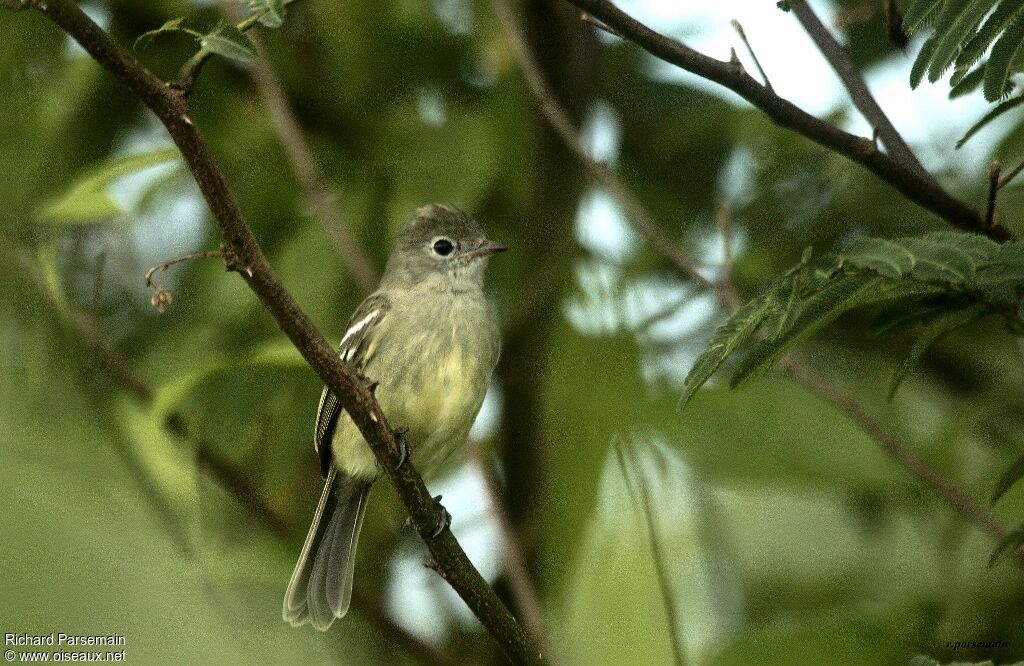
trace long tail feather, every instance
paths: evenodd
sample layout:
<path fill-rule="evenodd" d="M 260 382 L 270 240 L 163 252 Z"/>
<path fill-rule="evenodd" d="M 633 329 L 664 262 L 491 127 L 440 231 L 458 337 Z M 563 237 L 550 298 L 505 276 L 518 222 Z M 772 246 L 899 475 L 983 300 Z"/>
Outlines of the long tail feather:
<path fill-rule="evenodd" d="M 311 526 L 288 587 L 283 604 L 283 618 L 295 627 L 310 621 L 317 630 L 326 631 L 335 619 L 345 615 L 350 605 L 356 548 L 366 506 L 369 486 L 338 474 L 332 465 L 325 482 L 325 486 Z"/>

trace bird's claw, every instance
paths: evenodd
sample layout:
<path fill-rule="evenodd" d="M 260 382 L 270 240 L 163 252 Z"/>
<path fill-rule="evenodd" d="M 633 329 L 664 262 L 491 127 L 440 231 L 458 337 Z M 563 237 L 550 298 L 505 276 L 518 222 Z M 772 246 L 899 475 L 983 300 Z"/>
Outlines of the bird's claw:
<path fill-rule="evenodd" d="M 395 429 L 394 434 L 399 450 L 399 460 L 395 468 L 396 471 L 402 467 L 407 461 L 410 455 L 410 450 L 407 442 L 405 436 L 409 431 L 409 428 L 404 426 Z"/>
<path fill-rule="evenodd" d="M 449 529 L 452 521 L 452 516 L 440 502 L 443 496 L 439 495 L 433 499 L 440 509 L 440 517 L 439 521 L 431 535 L 431 539 L 435 539 L 445 531 Z"/>

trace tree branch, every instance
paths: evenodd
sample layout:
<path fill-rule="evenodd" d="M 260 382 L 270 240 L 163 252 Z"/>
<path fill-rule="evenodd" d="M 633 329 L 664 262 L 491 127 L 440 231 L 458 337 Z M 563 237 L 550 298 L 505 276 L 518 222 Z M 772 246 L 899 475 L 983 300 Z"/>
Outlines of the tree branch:
<path fill-rule="evenodd" d="M 870 139 L 849 134 L 807 113 L 751 77 L 741 66 L 704 55 L 667 36 L 657 32 L 623 12 L 606 0 L 566 0 L 586 12 L 591 14 L 615 31 L 656 57 L 731 90 L 762 111 L 779 126 L 792 130 L 861 165 L 895 188 L 911 201 L 943 218 L 958 228 L 984 234 L 998 241 L 1012 240 L 1015 236 L 1003 226 L 987 227 L 982 213 L 967 203 L 951 195 L 932 178 L 923 176 L 878 150 Z"/>
<path fill-rule="evenodd" d="M 541 603 L 528 571 L 522 546 L 511 524 L 502 500 L 501 484 L 493 467 L 484 456 L 478 445 L 471 444 L 471 453 L 473 464 L 477 467 L 494 511 L 493 515 L 503 547 L 503 554 L 504 565 L 516 603 L 522 614 L 527 627 L 534 636 L 546 643 Z M 549 662 L 556 663 L 549 647 L 545 644 Z"/>
<path fill-rule="evenodd" d="M 873 97 L 861 73 L 845 50 L 821 22 L 806 0 L 798 0 L 791 4 L 791 10 L 826 59 L 840 78 L 855 106 L 876 131 L 892 158 L 904 167 L 914 172 L 923 179 L 933 180 L 931 174 L 927 172 Z"/>
<path fill-rule="evenodd" d="M 202 193 L 227 246 L 240 259 L 240 275 L 316 373 L 337 397 L 364 437 L 401 498 L 440 573 L 480 620 L 511 660 L 522 663 L 543 663 L 543 656 L 473 565 L 449 529 L 434 537 L 435 528 L 442 521 L 442 512 L 411 463 L 399 464 L 402 457 L 395 436 L 373 394 L 371 383 L 356 376 L 334 351 L 281 282 L 261 250 L 212 152 L 190 117 L 185 98 L 159 80 L 132 55 L 120 47 L 70 0 L 34 0 L 32 5 L 60 27 L 158 116 L 179 148 Z"/>
<path fill-rule="evenodd" d="M 140 405 L 148 408 L 154 402 L 155 392 L 133 365 L 107 338 L 94 318 L 88 314 L 71 306 L 63 305 L 55 298 L 46 281 L 31 261 L 8 246 L 0 245 L 0 255 L 6 263 L 16 265 L 19 272 L 65 321 L 72 334 L 98 362 L 99 367 Z M 208 441 L 192 437 L 187 430 L 185 417 L 177 410 L 169 414 L 162 425 L 174 437 L 190 444 L 195 453 L 199 469 L 210 475 L 213 481 L 230 495 L 258 522 L 276 537 L 289 543 L 294 542 L 297 536 L 295 530 L 286 519 L 279 515 L 239 469 L 216 454 Z M 353 600 L 356 607 L 381 626 L 384 631 L 397 642 L 402 644 L 424 663 L 445 666 L 453 662 L 412 635 L 393 620 L 374 596 L 357 584 L 353 591 Z"/>
<path fill-rule="evenodd" d="M 912 474 L 942 498 L 953 508 L 972 522 L 995 541 L 1001 541 L 1008 532 L 986 509 L 976 502 L 953 481 L 943 475 L 907 446 L 890 430 L 871 415 L 864 406 L 853 397 L 813 371 L 792 356 L 783 362 L 783 366 L 798 382 L 844 414 Z M 1023 563 L 1024 554 L 1017 552 Z"/>
<path fill-rule="evenodd" d="M 864 432 L 911 474 L 965 517 L 997 541 L 1008 533 L 987 511 L 951 480 L 943 476 L 877 420 L 854 398 L 808 368 L 791 355 L 784 362 L 784 366 L 798 381 L 848 416 Z M 518 56 L 521 67 L 537 103 L 549 120 L 573 151 L 595 175 L 600 175 L 603 184 L 609 182 L 615 186 L 608 188 L 637 230 L 651 242 L 647 229 L 657 227 L 645 209 L 611 169 L 598 163 L 585 151 L 566 114 L 550 91 L 532 53 L 526 46 L 521 27 L 503 0 L 492 0 L 500 21 Z M 665 256 L 684 277 L 702 286 L 710 286 L 723 303 L 735 311 L 743 303 L 742 299 L 729 281 L 712 285 L 698 273 L 692 260 L 677 262 L 672 256 Z M 646 224 L 638 224 L 634 214 L 639 214 Z M 1024 563 L 1024 555 L 1018 550 L 1017 555 Z M 674 253 L 681 253 L 673 246 Z M 607 20 L 599 14 L 598 19 Z"/>
<path fill-rule="evenodd" d="M 606 165 L 593 159 L 580 140 L 578 131 L 570 117 L 560 105 L 531 52 L 518 19 L 504 0 L 492 0 L 492 5 L 523 67 L 523 72 L 535 94 L 535 98 L 542 113 L 568 148 L 621 205 L 628 216 L 658 252 L 664 256 L 679 270 L 693 277 L 702 287 L 717 291 L 717 286 L 699 274 L 696 264 L 682 250 L 678 242 L 670 238 L 646 212 L 640 203 Z"/>
<path fill-rule="evenodd" d="M 351 227 L 339 212 L 336 194 L 328 184 L 315 160 L 309 143 L 287 99 L 287 95 L 264 55 L 260 41 L 254 35 L 250 37 L 257 48 L 258 55 L 252 63 L 250 74 L 257 87 L 274 124 L 280 141 L 314 215 L 318 217 L 331 239 L 340 258 L 362 291 L 369 294 L 376 287 L 379 277 L 376 267 L 355 236 Z M 239 8 L 237 3 L 223 7 L 223 11 L 233 13 Z"/>

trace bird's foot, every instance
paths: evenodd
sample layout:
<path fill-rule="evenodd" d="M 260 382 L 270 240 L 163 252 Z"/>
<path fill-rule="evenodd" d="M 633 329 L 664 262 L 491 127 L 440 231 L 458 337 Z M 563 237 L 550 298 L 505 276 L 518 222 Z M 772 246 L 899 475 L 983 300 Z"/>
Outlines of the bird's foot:
<path fill-rule="evenodd" d="M 437 525 L 431 535 L 431 539 L 435 539 L 451 527 L 452 516 L 440 502 L 443 496 L 439 495 L 433 498 L 440 510 L 440 517 Z"/>
<path fill-rule="evenodd" d="M 396 442 L 399 448 L 399 460 L 395 468 L 396 471 L 401 468 L 407 461 L 410 455 L 410 449 L 405 437 L 410 428 L 402 426 L 395 429 L 394 432 Z"/>

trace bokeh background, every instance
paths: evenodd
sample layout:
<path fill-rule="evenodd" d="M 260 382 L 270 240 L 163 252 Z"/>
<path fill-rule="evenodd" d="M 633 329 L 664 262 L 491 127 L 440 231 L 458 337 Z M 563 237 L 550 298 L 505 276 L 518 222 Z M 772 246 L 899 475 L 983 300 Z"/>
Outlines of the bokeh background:
<path fill-rule="evenodd" d="M 280 30 L 256 30 L 266 59 L 330 193 L 329 204 L 378 271 L 394 231 L 421 204 L 446 200 L 466 209 L 513 250 L 492 262 L 489 289 L 504 329 L 503 358 L 467 455 L 431 483 L 454 516 L 453 529 L 480 568 L 508 599 L 507 552 L 496 517 L 506 514 L 540 598 L 547 643 L 565 664 L 903 664 L 916 654 L 1007 663 L 1024 657 L 1024 577 L 1014 564 L 986 568 L 993 542 L 921 485 L 842 414 L 779 374 L 736 392 L 712 381 L 685 410 L 676 409 L 682 379 L 726 310 L 655 254 L 543 122 L 489 3 L 471 0 L 306 1 L 291 7 Z M 310 435 L 321 385 L 243 284 L 215 259 L 183 263 L 155 276 L 174 301 L 160 314 L 142 277 L 157 262 L 220 243 L 199 193 L 154 118 L 56 28 L 34 12 L 0 14 L 0 565 L 0 628 L 4 632 L 123 633 L 130 663 L 176 663 L 500 663 L 502 658 L 464 606 L 424 564 L 426 555 L 387 483 L 377 484 L 360 543 L 356 606 L 327 634 L 289 627 L 280 620 L 280 601 L 321 487 Z M 723 277 L 728 256 L 739 291 L 750 296 L 797 261 L 807 245 L 823 252 L 858 235 L 902 236 L 945 226 L 857 166 L 773 125 L 733 95 L 679 72 L 588 24 L 565 2 L 530 0 L 517 6 L 544 69 L 596 157 L 608 161 L 711 280 Z M 1002 327 L 982 322 L 938 344 L 891 402 L 885 389 L 911 338 L 869 336 L 865 315 L 853 315 L 817 335 L 803 350 L 811 366 L 855 396 L 928 461 L 984 503 L 1001 471 L 1020 453 L 1024 408 L 1021 351 Z M 336 342 L 365 292 L 298 176 L 250 66 L 214 58 L 192 93 L 193 110 L 274 267 L 329 339 Z M 988 107 L 979 99 L 946 100 L 944 83 L 910 92 L 907 77 L 917 41 L 905 53 L 888 42 L 881 1 L 814 2 L 814 8 L 839 32 L 898 128 L 942 182 L 968 200 L 984 202 L 988 160 L 1024 158 L 1024 123 L 1011 113 L 961 151 L 952 144 Z M 735 49 L 753 71 L 729 20 L 739 19 L 778 93 L 852 131 L 868 132 L 795 19 L 768 2 L 662 2 L 622 1 L 626 11 L 718 58 Z M 123 44 L 177 16 L 209 28 L 222 8 L 179 0 L 94 0 L 81 5 Z M 189 37 L 159 37 L 140 57 L 168 79 L 193 51 Z M 1024 488 L 1018 486 L 992 512 L 1010 526 L 1024 516 Z M 1004 189 L 999 203 L 1012 229 L 1022 200 L 1020 185 Z M 1008 648 L 951 652 L 948 641 L 1002 640 Z M 396 638 L 406 631 L 436 651 L 427 655 Z M 481 469 L 495 470 L 498 503 Z"/>

